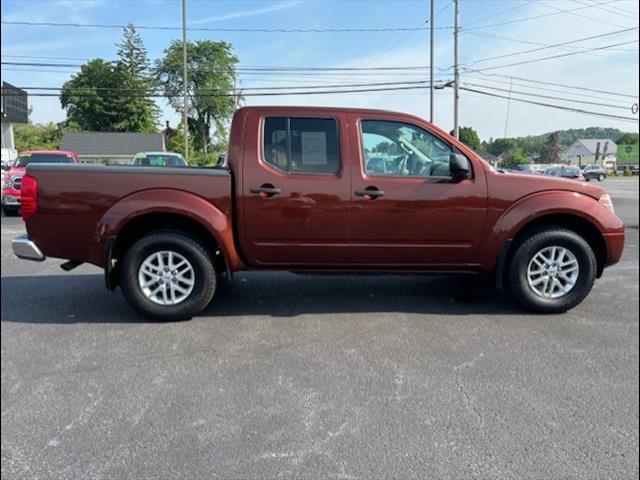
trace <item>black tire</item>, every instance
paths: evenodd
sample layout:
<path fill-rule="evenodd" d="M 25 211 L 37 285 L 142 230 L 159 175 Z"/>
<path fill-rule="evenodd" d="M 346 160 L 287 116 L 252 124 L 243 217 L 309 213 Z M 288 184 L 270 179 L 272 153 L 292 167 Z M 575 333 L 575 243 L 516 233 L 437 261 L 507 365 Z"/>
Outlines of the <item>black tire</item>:
<path fill-rule="evenodd" d="M 217 282 L 214 264 L 207 250 L 197 240 L 181 233 L 173 231 L 161 231 L 144 237 L 137 241 L 130 247 L 121 261 L 120 269 L 120 283 L 124 296 L 134 309 L 147 318 L 162 321 L 171 321 L 188 320 L 202 311 L 210 302 L 216 290 Z M 181 254 L 192 265 L 195 284 L 191 293 L 182 301 L 174 305 L 162 305 L 155 303 L 146 297 L 139 285 L 138 278 L 138 272 L 143 261 L 155 252 L 167 250 Z"/>
<path fill-rule="evenodd" d="M 17 216 L 19 212 L 19 207 L 13 207 L 5 205 L 3 207 L 3 211 L 5 215 L 5 216 L 9 217 L 10 216 Z"/>
<path fill-rule="evenodd" d="M 540 313 L 559 313 L 567 311 L 582 302 L 590 292 L 596 278 L 597 264 L 595 254 L 585 239 L 573 231 L 556 226 L 550 226 L 533 231 L 530 236 L 517 246 L 511 259 L 508 272 L 509 290 L 518 303 L 528 310 Z M 549 246 L 558 246 L 566 248 L 575 256 L 578 262 L 579 272 L 574 287 L 564 295 L 556 299 L 540 297 L 529 285 L 527 278 L 527 271 L 529 264 L 536 253 Z"/>
<path fill-rule="evenodd" d="M 600 182 L 604 181 L 606 177 L 605 176 L 604 174 L 600 174 L 598 177 L 598 181 Z"/>

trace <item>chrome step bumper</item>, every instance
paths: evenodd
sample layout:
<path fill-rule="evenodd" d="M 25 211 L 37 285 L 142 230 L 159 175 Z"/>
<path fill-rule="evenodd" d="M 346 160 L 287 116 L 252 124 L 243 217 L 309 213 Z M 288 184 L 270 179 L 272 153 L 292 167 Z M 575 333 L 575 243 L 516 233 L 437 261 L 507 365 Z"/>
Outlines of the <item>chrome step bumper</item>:
<path fill-rule="evenodd" d="M 37 261 L 41 261 L 45 260 L 45 256 L 35 243 L 29 239 L 27 235 L 24 235 L 17 237 L 12 240 L 12 248 L 14 253 L 18 258 L 32 260 Z"/>

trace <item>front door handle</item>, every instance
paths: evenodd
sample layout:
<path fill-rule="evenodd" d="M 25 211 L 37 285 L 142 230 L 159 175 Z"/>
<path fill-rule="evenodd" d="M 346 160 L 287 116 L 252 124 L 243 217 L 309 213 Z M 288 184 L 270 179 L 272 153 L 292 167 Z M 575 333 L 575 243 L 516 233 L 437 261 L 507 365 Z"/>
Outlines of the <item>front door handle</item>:
<path fill-rule="evenodd" d="M 258 194 L 264 197 L 270 197 L 281 193 L 281 189 L 277 188 L 270 184 L 264 184 L 259 187 L 253 187 L 249 189 L 252 194 Z"/>
<path fill-rule="evenodd" d="M 369 199 L 373 199 L 384 196 L 384 191 L 378 189 L 374 187 L 368 187 L 366 188 L 368 189 L 355 191 L 355 195 L 357 196 L 364 197 Z"/>

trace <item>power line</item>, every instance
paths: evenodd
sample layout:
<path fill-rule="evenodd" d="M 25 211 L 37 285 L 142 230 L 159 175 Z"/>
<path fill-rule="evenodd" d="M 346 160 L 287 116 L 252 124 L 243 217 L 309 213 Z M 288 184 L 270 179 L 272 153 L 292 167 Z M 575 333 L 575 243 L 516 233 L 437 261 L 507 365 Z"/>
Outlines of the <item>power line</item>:
<path fill-rule="evenodd" d="M 637 118 L 591 111 L 570 107 L 557 105 L 558 104 L 550 104 L 526 99 L 511 97 L 510 101 L 515 101 L 562 110 L 578 113 L 626 121 L 635 123 L 639 122 Z M 508 96 L 493 93 L 465 87 L 459 87 L 463 90 L 472 92 L 496 98 L 509 99 Z"/>
<path fill-rule="evenodd" d="M 19 87 L 23 90 L 52 91 L 59 91 L 63 90 L 74 91 L 87 91 L 91 92 L 100 91 L 133 92 L 150 93 L 162 91 L 160 88 L 136 88 L 114 87 L 46 87 L 40 86 L 30 87 Z M 431 83 L 423 79 L 417 81 L 387 82 L 364 83 L 348 84 L 340 85 L 339 88 L 356 87 L 387 86 L 392 85 L 396 86 L 401 85 L 418 85 Z M 272 90 L 299 89 L 308 88 L 306 89 L 325 88 L 328 86 L 326 85 L 308 85 L 294 86 L 296 85 L 273 87 L 247 87 L 242 89 L 242 91 L 251 90 Z M 197 89 L 197 92 L 223 92 L 226 90 L 220 89 L 205 89 Z"/>
<path fill-rule="evenodd" d="M 487 74 L 480 70 L 470 70 L 471 72 L 478 73 L 484 76 L 493 76 L 503 78 L 513 78 L 518 80 L 536 84 L 548 85 L 583 91 L 598 93 L 634 99 L 638 99 L 638 95 L 632 95 L 609 91 L 590 88 L 579 86 L 557 83 L 555 82 L 543 81 L 521 77 L 511 75 L 497 74 Z"/>
<path fill-rule="evenodd" d="M 309 67 L 287 66 L 253 66 L 237 67 L 236 71 L 243 72 L 310 72 L 357 71 L 394 71 L 417 70 L 426 70 L 430 67 L 426 65 L 400 66 L 376 67 L 365 67 Z M 84 64 L 49 63 L 41 62 L 25 62 L 1 61 L 1 65 L 22 66 L 35 66 L 50 67 L 73 68 L 84 66 Z M 440 67 L 441 70 L 449 70 L 451 67 Z M 218 71 L 229 71 L 227 68 Z"/>
<path fill-rule="evenodd" d="M 306 29 L 263 28 L 220 28 L 192 27 L 186 30 L 188 31 L 224 32 L 229 33 L 350 33 L 375 32 L 420 31 L 425 30 L 429 27 L 393 27 L 371 28 L 328 28 Z M 84 23 L 35 22 L 23 21 L 2 21 L 1 24 L 11 25 L 32 26 L 55 27 L 86 28 L 123 29 L 126 25 L 110 24 Z M 173 31 L 182 30 L 181 27 L 142 25 L 134 25 L 137 30 L 160 30 Z M 449 29 L 452 27 L 440 27 L 440 29 Z"/>
<path fill-rule="evenodd" d="M 584 104 L 589 105 L 626 110 L 630 110 L 631 106 L 626 106 L 581 100 L 573 99 L 569 99 L 561 97 L 547 95 L 536 93 L 526 92 L 518 90 L 508 89 L 472 83 L 464 83 L 466 85 L 498 91 L 509 92 L 516 94 L 524 95 L 547 99 L 559 100 L 567 102 Z"/>
<path fill-rule="evenodd" d="M 572 15 L 597 22 L 600 24 L 604 24 L 623 28 L 627 26 L 607 21 L 600 18 L 596 18 L 585 15 L 579 13 L 575 13 L 575 9 L 573 10 L 567 10 L 550 5 L 544 3 L 539 0 L 536 3 L 532 0 L 527 0 L 528 2 L 542 5 L 542 6 L 553 9 L 561 13 L 569 13 Z M 597 8 L 605 4 L 588 4 L 583 8 Z"/>
<path fill-rule="evenodd" d="M 635 15 L 638 13 L 632 13 L 628 11 L 623 10 L 618 7 L 613 7 L 620 11 L 613 10 L 605 7 L 597 6 L 593 7 L 597 9 L 605 12 L 623 17 L 628 18 L 630 14 Z M 574 3 L 584 5 L 588 5 L 590 4 L 577 0 L 570 0 Z"/>
<path fill-rule="evenodd" d="M 560 58 L 579 54 L 580 53 L 603 50 L 613 47 L 632 44 L 633 43 L 638 43 L 639 40 L 633 40 L 631 41 L 623 42 L 604 46 L 596 47 L 579 52 L 569 52 L 548 57 L 524 61 L 501 65 L 493 66 L 488 67 L 479 69 L 483 71 L 516 66 L 538 62 L 543 61 Z"/>
<path fill-rule="evenodd" d="M 498 35 L 485 32 L 477 32 L 463 32 L 463 34 L 469 34 L 475 36 L 490 38 L 522 44 L 530 45 L 545 46 L 549 46 L 549 44 L 516 38 Z M 609 51 L 630 52 L 637 52 L 638 49 L 613 48 Z M 557 47 L 565 50 L 576 50 L 581 48 L 579 47 L 567 47 L 563 48 Z"/>
<path fill-rule="evenodd" d="M 470 31 L 505 25 L 527 21 L 557 15 L 561 13 L 570 13 L 575 11 L 582 10 L 608 4 L 613 3 L 618 0 L 611 0 L 611 1 L 599 3 L 595 5 L 584 6 L 578 7 L 560 12 L 554 12 L 532 16 L 525 17 L 492 24 L 478 26 L 471 29 L 462 29 L 465 31 Z M 619 25 L 616 26 L 620 27 Z"/>
<path fill-rule="evenodd" d="M 283 92 L 245 93 L 207 93 L 200 95 L 204 97 L 235 97 L 240 96 L 244 97 L 255 96 L 281 96 L 304 95 L 329 94 L 354 93 L 359 93 L 385 91 L 420 89 L 429 87 L 426 85 L 415 85 L 395 87 L 370 88 L 366 89 L 327 90 L 323 91 L 315 91 L 307 92 L 303 91 Z M 28 95 L 35 97 L 58 97 L 59 93 L 36 93 Z M 146 97 L 161 98 L 167 98 L 166 94 L 153 94 Z M 111 93 L 101 95 L 104 97 L 118 97 L 123 95 Z M 1 96 L 15 96 L 21 94 L 12 92 L 10 93 L 2 93 Z M 96 94 L 75 94 L 81 97 L 92 97 Z"/>
<path fill-rule="evenodd" d="M 567 95 L 579 96 L 582 98 L 590 98 L 607 101 L 611 101 L 611 97 L 605 97 L 601 95 L 593 95 L 582 92 L 571 92 L 564 90 L 554 88 L 533 86 L 522 83 L 513 82 L 512 79 L 515 77 L 505 76 L 510 80 L 498 80 L 491 78 L 484 78 L 476 76 L 465 75 L 465 78 L 470 78 L 474 80 L 486 81 L 503 85 L 509 85 L 531 89 L 534 89 L 539 91 L 560 93 Z"/>
<path fill-rule="evenodd" d="M 597 35 L 590 36 L 545 46 L 533 49 L 526 50 L 490 57 L 482 58 L 473 62 L 468 66 L 474 65 L 481 62 L 503 58 L 506 58 L 512 56 L 526 54 L 571 44 L 618 34 L 636 30 L 640 27 L 632 27 Z M 575 53 L 583 53 L 582 51 Z"/>

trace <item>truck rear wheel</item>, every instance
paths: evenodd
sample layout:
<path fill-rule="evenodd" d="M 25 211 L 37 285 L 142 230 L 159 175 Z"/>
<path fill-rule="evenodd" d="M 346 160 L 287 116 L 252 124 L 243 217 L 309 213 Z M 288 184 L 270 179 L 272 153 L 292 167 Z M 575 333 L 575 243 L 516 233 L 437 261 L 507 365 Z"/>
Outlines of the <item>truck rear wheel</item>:
<path fill-rule="evenodd" d="M 189 319 L 203 310 L 210 303 L 216 288 L 216 272 L 211 258 L 206 249 L 196 240 L 181 233 L 170 231 L 164 231 L 149 235 L 135 242 L 128 250 L 122 261 L 120 272 L 120 285 L 126 299 L 139 313 L 148 318 L 161 321 L 184 320 Z"/>
<path fill-rule="evenodd" d="M 542 313 L 558 313 L 567 311 L 580 303 L 588 295 L 595 281 L 597 266 L 595 254 L 585 239 L 573 231 L 557 227 L 547 227 L 533 232 L 530 237 L 517 246 L 509 267 L 510 290 L 517 301 L 526 309 Z"/>

